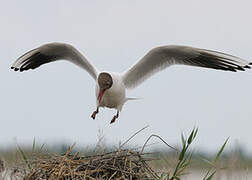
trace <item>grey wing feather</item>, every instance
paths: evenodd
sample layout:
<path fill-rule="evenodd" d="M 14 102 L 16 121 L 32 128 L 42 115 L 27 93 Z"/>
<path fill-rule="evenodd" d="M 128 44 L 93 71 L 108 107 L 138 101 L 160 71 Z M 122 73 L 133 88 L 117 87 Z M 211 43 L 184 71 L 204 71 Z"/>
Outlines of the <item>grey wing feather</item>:
<path fill-rule="evenodd" d="M 79 66 L 84 69 L 96 80 L 98 72 L 98 71 L 81 53 L 71 45 L 62 43 L 50 43 L 41 46 L 26 53 L 20 57 L 15 61 L 11 67 L 13 69 L 16 71 L 20 71 L 20 72 L 31 69 L 34 69 L 44 64 L 58 60 L 67 60 Z"/>
<path fill-rule="evenodd" d="M 248 62 L 240 58 L 230 55 L 215 51 L 208 50 L 196 48 L 185 46 L 179 46 L 171 45 L 169 46 L 164 46 L 155 48 L 150 51 L 139 61 L 134 65 L 127 71 L 123 73 L 123 81 L 126 88 L 133 88 L 140 84 L 146 79 L 157 72 L 162 70 L 171 65 L 177 64 L 181 64 L 202 67 L 235 72 L 238 71 L 243 71 L 247 68 L 250 68 L 251 63 Z"/>

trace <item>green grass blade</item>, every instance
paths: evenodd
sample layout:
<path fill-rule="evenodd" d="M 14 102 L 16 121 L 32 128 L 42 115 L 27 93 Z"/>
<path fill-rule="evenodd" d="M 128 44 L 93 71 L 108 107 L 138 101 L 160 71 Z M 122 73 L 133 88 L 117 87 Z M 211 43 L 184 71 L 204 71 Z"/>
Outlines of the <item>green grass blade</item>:
<path fill-rule="evenodd" d="M 206 180 L 211 180 L 216 172 L 215 170 Z"/>
<path fill-rule="evenodd" d="M 218 159 L 222 153 L 229 139 L 228 137 L 226 140 L 217 154 L 213 162 L 215 163 Z"/>
<path fill-rule="evenodd" d="M 203 180 L 207 180 L 205 179 L 207 178 L 209 174 L 212 169 L 211 167 L 207 172 L 203 179 Z"/>
<path fill-rule="evenodd" d="M 35 148 L 36 144 L 35 137 L 33 139 L 32 152 L 33 154 L 35 152 Z"/>
<path fill-rule="evenodd" d="M 40 148 L 41 152 L 43 148 L 44 148 L 45 144 L 44 142 Z"/>
<path fill-rule="evenodd" d="M 192 144 L 191 143 L 193 139 L 195 129 L 193 129 L 187 141 L 188 144 Z"/>
<path fill-rule="evenodd" d="M 184 144 L 183 148 L 179 156 L 179 159 L 181 162 L 184 157 L 187 149 L 186 150 L 186 145 Z"/>
<path fill-rule="evenodd" d="M 167 176 L 168 175 L 164 173 L 163 172 L 158 180 L 164 180 Z"/>
<path fill-rule="evenodd" d="M 30 170 L 31 168 L 31 167 L 28 161 L 28 159 L 24 152 L 18 144 L 17 146 L 19 151 L 22 156 L 23 159 L 27 165 Z"/>
<path fill-rule="evenodd" d="M 213 167 L 215 167 L 216 166 L 214 162 L 208 160 L 203 158 L 201 158 L 201 160 Z"/>
<path fill-rule="evenodd" d="M 198 128 L 196 128 L 193 138 L 194 140 L 198 132 Z"/>
<path fill-rule="evenodd" d="M 186 144 L 185 138 L 183 134 L 184 133 L 181 133 L 181 138 L 182 144 L 184 147 L 185 142 Z"/>

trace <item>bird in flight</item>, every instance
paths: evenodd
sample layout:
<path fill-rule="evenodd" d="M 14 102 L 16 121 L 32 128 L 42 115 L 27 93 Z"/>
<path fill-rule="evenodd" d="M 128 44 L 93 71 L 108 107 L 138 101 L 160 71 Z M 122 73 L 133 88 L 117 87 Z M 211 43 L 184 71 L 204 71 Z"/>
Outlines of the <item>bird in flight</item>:
<path fill-rule="evenodd" d="M 179 64 L 195 66 L 220 70 L 237 72 L 235 71 L 245 71 L 245 69 L 250 69 L 252 64 L 245 60 L 231 55 L 219 52 L 203 49 L 186 46 L 171 45 L 156 47 L 151 50 L 130 68 L 124 72 L 119 73 L 100 71 L 94 66 L 75 48 L 71 45 L 63 43 L 48 43 L 50 44 L 45 44 L 26 53 L 16 60 L 11 67 L 13 70 L 22 72 L 23 71 L 37 68 L 42 65 L 51 62 L 59 60 L 67 60 L 79 66 L 88 72 L 96 82 L 96 103 L 97 105 L 96 109 L 91 116 L 94 120 L 98 112 L 100 107 L 105 107 L 117 109 L 117 113 L 112 118 L 111 123 L 115 122 L 125 102 L 135 98 L 126 98 L 126 89 L 131 89 L 141 84 L 145 80 L 156 73 L 172 65 Z"/>

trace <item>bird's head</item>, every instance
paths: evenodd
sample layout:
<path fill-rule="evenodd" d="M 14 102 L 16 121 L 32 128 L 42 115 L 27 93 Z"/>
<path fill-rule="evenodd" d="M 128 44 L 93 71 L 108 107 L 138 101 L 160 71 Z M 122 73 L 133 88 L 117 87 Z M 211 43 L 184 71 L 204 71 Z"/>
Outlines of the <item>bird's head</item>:
<path fill-rule="evenodd" d="M 111 88 L 113 83 L 112 77 L 109 73 L 103 72 L 99 74 L 98 79 L 98 83 L 100 90 L 99 89 L 98 101 L 100 102 L 104 93 L 107 89 Z"/>

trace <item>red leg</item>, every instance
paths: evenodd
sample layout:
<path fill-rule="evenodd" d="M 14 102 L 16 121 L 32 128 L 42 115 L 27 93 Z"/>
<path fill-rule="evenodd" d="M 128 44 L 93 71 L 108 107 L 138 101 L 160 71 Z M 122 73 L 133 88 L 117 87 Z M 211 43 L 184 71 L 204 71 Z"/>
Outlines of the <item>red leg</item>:
<path fill-rule="evenodd" d="M 99 111 L 99 108 L 97 107 L 96 111 L 93 112 L 91 116 L 94 120 L 95 118 L 97 113 L 98 115 Z"/>
<path fill-rule="evenodd" d="M 112 119 L 110 123 L 111 124 L 115 122 L 115 121 L 119 116 L 119 111 L 117 111 L 117 113 Z"/>

